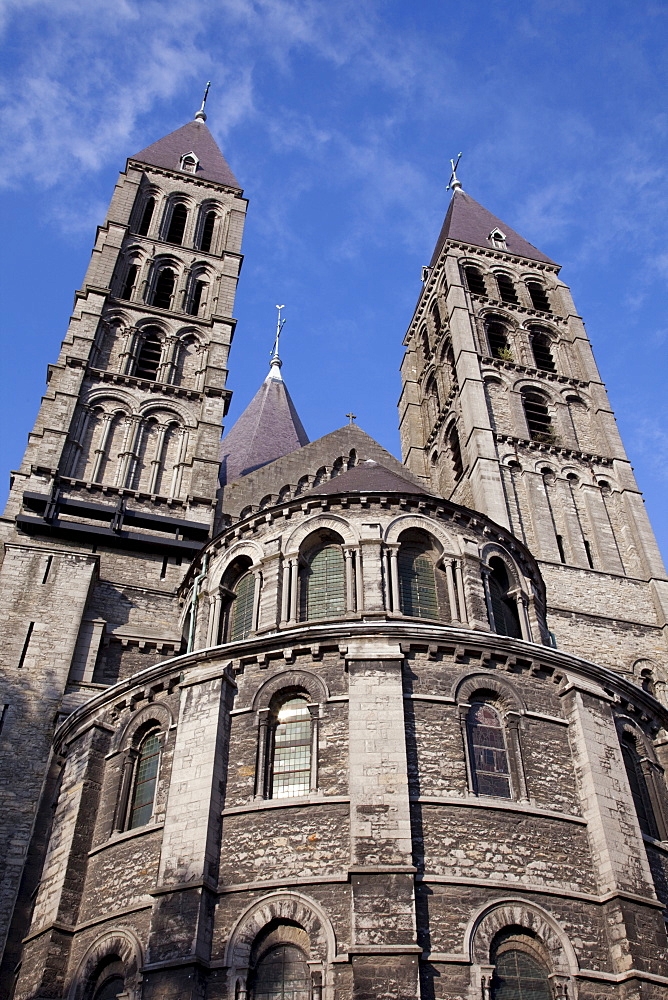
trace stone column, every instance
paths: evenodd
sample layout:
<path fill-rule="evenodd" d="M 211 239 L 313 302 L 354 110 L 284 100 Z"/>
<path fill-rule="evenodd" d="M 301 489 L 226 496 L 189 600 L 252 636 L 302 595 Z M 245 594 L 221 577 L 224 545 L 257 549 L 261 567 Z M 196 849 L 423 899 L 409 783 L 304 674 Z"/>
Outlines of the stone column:
<path fill-rule="evenodd" d="M 389 566 L 389 579 L 390 583 L 389 590 L 389 595 L 390 611 L 398 613 L 401 611 L 400 591 L 398 569 L 398 560 L 399 544 L 385 545 L 388 552 Z"/>
<path fill-rule="evenodd" d="M 421 950 L 416 941 L 412 840 L 408 785 L 402 681 L 403 660 L 398 644 L 383 641 L 364 640 L 350 642 L 346 658 L 349 675 L 349 765 L 351 848 L 350 873 L 353 897 L 353 929 L 350 949 L 354 977 L 353 997 L 362 1000 L 383 996 L 414 1000 L 418 993 L 418 956 Z"/>
<path fill-rule="evenodd" d="M 289 624 L 293 624 L 297 622 L 298 602 L 298 556 L 293 556 L 289 558 L 290 570 L 290 601 Z"/>
<path fill-rule="evenodd" d="M 468 624 L 468 615 L 466 605 L 462 566 L 461 560 L 456 560 L 454 565 L 459 606 L 459 620 L 464 624 Z"/>
<path fill-rule="evenodd" d="M 216 663 L 193 671 L 182 685 L 178 727 L 176 733 L 170 790 L 167 805 L 157 886 L 152 892 L 154 899 L 145 963 L 143 1000 L 155 1000 L 177 996 L 182 1000 L 200 1000 L 202 983 L 192 969 L 210 961 L 221 832 L 221 812 L 224 793 L 231 707 L 235 686 L 231 675 Z"/>
<path fill-rule="evenodd" d="M 113 413 L 104 413 L 101 419 L 101 432 L 98 447 L 94 450 L 95 458 L 91 478 L 91 482 L 99 482 L 102 464 L 106 456 L 106 451 L 108 446 L 110 433 L 115 414 Z"/>
<path fill-rule="evenodd" d="M 355 580 L 354 564 L 353 560 L 354 556 L 353 550 L 347 546 L 343 549 L 345 561 L 345 576 L 346 598 L 346 611 L 349 613 L 355 611 L 355 590 L 354 586 Z"/>
<path fill-rule="evenodd" d="M 454 571 L 454 564 L 452 560 L 445 559 L 445 565 L 451 620 L 453 623 L 459 621 L 459 617 L 456 598 L 456 587 Z"/>

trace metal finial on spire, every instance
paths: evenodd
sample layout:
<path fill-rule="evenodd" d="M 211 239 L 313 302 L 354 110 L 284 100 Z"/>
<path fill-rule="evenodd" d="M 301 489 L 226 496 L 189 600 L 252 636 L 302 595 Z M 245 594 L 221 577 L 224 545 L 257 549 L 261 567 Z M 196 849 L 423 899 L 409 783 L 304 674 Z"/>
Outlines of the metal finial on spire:
<path fill-rule="evenodd" d="M 450 161 L 452 170 L 449 182 L 445 190 L 462 190 L 462 185 L 456 175 L 456 170 L 459 164 L 462 154 L 460 151 L 455 162 L 452 158 Z"/>
<path fill-rule="evenodd" d="M 207 118 L 205 111 L 205 107 L 209 91 L 211 85 L 211 81 L 209 81 L 206 86 L 201 106 L 195 116 L 195 120 L 205 122 Z"/>
<path fill-rule="evenodd" d="M 282 365 L 279 355 L 279 342 L 282 329 L 287 319 L 281 317 L 281 312 L 285 307 L 285 305 L 276 305 L 278 312 L 275 338 L 274 345 L 271 354 L 270 366 L 275 366 L 280 369 Z"/>

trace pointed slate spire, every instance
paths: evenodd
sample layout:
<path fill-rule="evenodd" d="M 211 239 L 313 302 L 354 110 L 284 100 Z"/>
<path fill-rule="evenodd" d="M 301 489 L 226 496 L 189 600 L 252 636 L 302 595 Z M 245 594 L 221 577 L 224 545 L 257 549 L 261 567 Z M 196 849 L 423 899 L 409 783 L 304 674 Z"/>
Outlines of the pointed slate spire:
<path fill-rule="evenodd" d="M 495 246 L 489 240 L 491 232 L 499 229 L 505 237 L 505 249 L 512 254 L 551 264 L 555 263 L 506 224 L 496 217 L 461 189 L 459 182 L 457 182 L 439 237 L 429 267 L 436 265 L 446 239 L 488 248 Z"/>
<path fill-rule="evenodd" d="M 298 449 L 310 443 L 280 372 L 281 362 L 275 354 L 270 365 L 270 370 L 258 392 L 222 441 L 221 454 L 220 483 L 224 485 Z"/>
<path fill-rule="evenodd" d="M 177 171 L 182 170 L 182 156 L 193 152 L 198 161 L 194 172 L 197 178 L 210 181 L 241 190 L 240 186 L 214 139 L 200 112 L 195 120 L 190 122 L 152 144 L 129 159 L 142 163 Z M 186 173 L 193 171 L 182 171 Z"/>

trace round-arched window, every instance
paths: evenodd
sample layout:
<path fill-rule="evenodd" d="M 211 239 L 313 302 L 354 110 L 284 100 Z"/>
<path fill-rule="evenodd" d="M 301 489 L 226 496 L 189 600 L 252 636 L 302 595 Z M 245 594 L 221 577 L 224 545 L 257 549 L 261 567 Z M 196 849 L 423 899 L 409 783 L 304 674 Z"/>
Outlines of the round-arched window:
<path fill-rule="evenodd" d="M 312 722 L 306 698 L 301 695 L 283 701 L 276 714 L 273 735 L 271 778 L 271 798 L 293 797 L 307 794 L 310 790 L 311 755 L 311 734 Z"/>
<path fill-rule="evenodd" d="M 125 993 L 125 985 L 122 977 L 114 975 L 103 982 L 96 991 L 93 996 L 93 1000 L 113 1000 Z"/>
<path fill-rule="evenodd" d="M 228 641 L 232 642 L 247 638 L 253 629 L 253 620 L 255 589 L 255 580 L 253 571 L 249 571 L 239 578 L 234 587 L 234 597 L 231 603 Z"/>
<path fill-rule="evenodd" d="M 259 961 L 254 973 L 251 994 L 253 1000 L 311 1000 L 312 991 L 310 971 L 304 954 L 301 949 L 291 944 L 282 944 L 270 949 Z"/>
<path fill-rule="evenodd" d="M 541 964 L 532 956 L 522 950 L 508 949 L 497 956 L 495 971 L 492 984 L 492 1000 L 551 1000 L 552 996 L 548 976 Z"/>
<path fill-rule="evenodd" d="M 309 620 L 336 616 L 344 614 L 346 610 L 344 554 L 341 545 L 332 541 L 312 550 L 306 556 L 300 570 L 301 585 L 300 590 L 300 620 Z"/>

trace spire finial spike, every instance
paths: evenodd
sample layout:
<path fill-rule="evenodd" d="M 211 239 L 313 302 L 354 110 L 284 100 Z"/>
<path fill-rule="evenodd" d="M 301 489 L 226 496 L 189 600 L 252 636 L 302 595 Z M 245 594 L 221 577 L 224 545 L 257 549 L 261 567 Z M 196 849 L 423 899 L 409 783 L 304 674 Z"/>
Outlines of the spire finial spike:
<path fill-rule="evenodd" d="M 445 190 L 454 190 L 452 191 L 462 190 L 462 185 L 456 175 L 456 171 L 460 161 L 462 154 L 460 151 L 455 162 L 454 158 L 450 160 L 452 170 L 449 182 Z"/>
<path fill-rule="evenodd" d="M 211 85 L 211 81 L 208 81 L 205 89 L 203 98 L 201 106 L 195 116 L 195 120 L 204 122 L 207 120 L 207 116 L 205 112 L 205 107 L 209 91 Z"/>
<path fill-rule="evenodd" d="M 275 305 L 278 311 L 275 338 L 273 348 L 271 353 L 270 370 L 274 367 L 280 371 L 282 364 L 279 355 L 279 342 L 282 329 L 287 319 L 281 317 L 281 312 L 285 307 L 285 305 Z M 274 377 L 278 375 L 278 371 L 274 373 Z"/>

